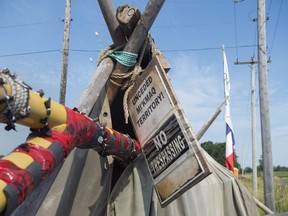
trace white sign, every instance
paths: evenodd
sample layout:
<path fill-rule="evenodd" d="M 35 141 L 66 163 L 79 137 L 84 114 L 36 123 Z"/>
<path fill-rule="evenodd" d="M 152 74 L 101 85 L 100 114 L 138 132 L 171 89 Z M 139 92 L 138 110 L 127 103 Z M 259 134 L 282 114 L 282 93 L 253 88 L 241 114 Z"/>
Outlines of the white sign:
<path fill-rule="evenodd" d="M 138 139 L 141 145 L 153 182 L 154 187 L 159 199 L 160 204 L 164 207 L 205 177 L 210 174 L 210 170 L 202 153 L 197 146 L 197 141 L 189 125 L 185 119 L 184 114 L 177 99 L 171 84 L 157 57 L 152 60 L 148 67 L 135 84 L 132 90 L 134 92 L 128 99 L 128 103 L 130 118 Z"/>
<path fill-rule="evenodd" d="M 143 146 L 149 135 L 156 130 L 159 124 L 164 117 L 172 110 L 173 106 L 166 89 L 165 89 L 160 76 L 159 75 L 159 66 L 155 65 L 150 72 L 140 84 L 139 86 L 129 98 L 128 104 L 129 108 L 129 113 L 135 129 L 138 136 L 138 140 L 141 144 Z"/>

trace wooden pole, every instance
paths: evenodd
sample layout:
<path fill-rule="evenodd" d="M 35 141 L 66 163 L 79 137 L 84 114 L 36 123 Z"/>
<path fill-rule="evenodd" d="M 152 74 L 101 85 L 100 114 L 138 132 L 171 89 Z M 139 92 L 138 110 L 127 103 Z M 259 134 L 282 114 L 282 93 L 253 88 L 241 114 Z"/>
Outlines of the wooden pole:
<path fill-rule="evenodd" d="M 251 116 L 252 134 L 252 168 L 253 194 L 255 197 L 257 194 L 257 169 L 256 142 L 256 122 L 255 103 L 255 64 L 258 64 L 254 57 L 250 60 L 252 61 L 243 61 L 239 62 L 238 60 L 234 63 L 237 64 L 247 64 L 251 65 Z"/>
<path fill-rule="evenodd" d="M 252 156 L 253 178 L 253 195 L 256 196 L 257 196 L 257 167 L 256 144 L 257 146 L 256 137 L 256 121 L 255 102 L 255 64 L 251 64 L 251 115 L 252 133 Z"/>
<path fill-rule="evenodd" d="M 212 115 L 208 120 L 206 124 L 204 125 L 203 126 L 197 134 L 196 136 L 197 140 L 200 140 L 205 133 L 212 124 L 214 121 L 218 116 L 221 112 L 222 106 L 225 104 L 226 98 L 216 109 L 214 113 Z"/>
<path fill-rule="evenodd" d="M 272 146 L 270 126 L 269 102 L 268 91 L 267 68 L 266 43 L 266 28 L 265 5 L 265 0 L 258 0 L 258 16 L 257 20 L 258 38 L 258 57 L 259 87 L 260 114 L 261 124 L 262 152 L 264 165 L 263 169 L 264 183 L 264 191 L 265 205 L 273 211 L 275 210 L 274 183 L 273 169 L 272 156 Z"/>
<path fill-rule="evenodd" d="M 65 18 L 64 23 L 64 31 L 63 48 L 62 67 L 61 79 L 60 86 L 60 90 L 59 103 L 62 103 L 60 104 L 65 105 L 66 90 L 67 76 L 68 63 L 69 45 L 69 36 L 70 32 L 71 12 L 71 0 L 66 0 Z"/>
<path fill-rule="evenodd" d="M 104 18 L 109 31 L 113 42 L 116 47 L 122 45 L 123 45 L 127 42 L 122 30 L 120 27 L 115 15 L 115 10 L 111 0 L 98 0 L 98 3 L 102 12 Z"/>
<path fill-rule="evenodd" d="M 251 115 L 252 135 L 252 170 L 253 190 L 253 195 L 256 196 L 257 194 L 258 189 L 257 188 L 257 157 L 256 148 L 257 144 L 256 139 L 256 121 L 255 102 L 255 64 L 258 64 L 258 61 L 255 60 L 255 57 L 252 57 L 250 61 L 238 61 L 238 58 L 237 61 L 235 63 L 236 65 L 243 64 L 247 64 L 251 65 Z M 268 63 L 272 62 L 271 61 L 270 58 L 267 62 Z"/>
<path fill-rule="evenodd" d="M 138 52 L 147 36 L 149 31 L 159 12 L 161 8 L 165 1 L 166 0 L 150 0 L 147 5 L 144 12 L 141 17 L 137 24 L 124 49 L 124 51 L 134 53 L 138 53 Z M 119 30 L 120 27 L 115 15 L 115 11 L 113 6 L 110 0 L 98 0 L 99 5 L 101 9 L 102 13 L 109 30 L 112 39 L 116 47 L 123 44 L 125 37 L 122 30 Z M 107 94 L 110 106 L 111 105 L 118 91 L 119 87 L 111 82 L 107 82 Z M 117 63 L 113 72 L 114 73 L 120 72 L 124 73 L 128 71 L 129 67 Z M 122 79 L 113 80 L 120 85 L 122 83 Z"/>
<path fill-rule="evenodd" d="M 257 185 L 257 172 L 256 147 L 257 144 L 256 139 L 256 121 L 255 102 L 255 64 L 251 64 L 251 116 L 252 134 L 252 164 L 253 170 L 252 168 L 253 190 L 253 195 L 256 196 L 257 196 L 257 190 L 258 192 Z"/>
<path fill-rule="evenodd" d="M 253 196 L 254 201 L 255 201 L 257 206 L 265 212 L 265 213 L 271 215 L 269 214 L 274 214 L 274 212 L 262 203 L 256 198 Z"/>
<path fill-rule="evenodd" d="M 127 43 L 124 49 L 124 51 L 132 53 L 138 53 L 141 47 L 147 36 L 149 31 L 157 16 L 159 12 L 165 1 L 166 0 L 150 0 L 147 5 L 143 13 Z M 111 105 L 117 93 L 119 87 L 111 82 L 110 81 L 109 87 L 107 91 L 109 102 L 110 106 Z M 119 72 L 124 73 L 128 71 L 129 67 L 117 63 L 113 72 L 113 73 L 117 73 Z M 121 85 L 122 81 L 123 80 L 119 79 L 118 79 L 113 81 L 117 83 Z"/>
<path fill-rule="evenodd" d="M 117 21 L 118 21 L 120 26 L 127 38 L 129 38 L 133 32 L 141 16 L 141 12 L 135 7 L 129 6 L 130 5 L 125 5 L 117 8 L 116 17 Z"/>

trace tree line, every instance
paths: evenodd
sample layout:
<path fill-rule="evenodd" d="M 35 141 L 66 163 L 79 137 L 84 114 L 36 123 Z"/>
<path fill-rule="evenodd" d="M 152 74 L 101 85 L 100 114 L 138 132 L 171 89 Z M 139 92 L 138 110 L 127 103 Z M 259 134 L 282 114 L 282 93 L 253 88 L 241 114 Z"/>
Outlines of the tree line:
<path fill-rule="evenodd" d="M 225 154 L 226 144 L 225 142 L 218 143 L 214 143 L 211 141 L 207 141 L 200 144 L 203 149 L 214 159 L 219 163 L 224 166 L 225 166 L 225 162 L 226 158 Z M 242 169 L 241 165 L 237 162 L 238 157 L 236 152 L 234 148 L 235 159 L 235 163 L 234 165 L 241 173 Z M 263 156 L 261 155 L 259 160 L 259 164 L 257 167 L 257 171 L 263 171 Z M 277 165 L 279 166 L 274 166 L 274 171 L 288 171 L 288 167 Z M 251 167 L 247 167 L 243 170 L 247 173 L 252 172 L 252 168 Z"/>

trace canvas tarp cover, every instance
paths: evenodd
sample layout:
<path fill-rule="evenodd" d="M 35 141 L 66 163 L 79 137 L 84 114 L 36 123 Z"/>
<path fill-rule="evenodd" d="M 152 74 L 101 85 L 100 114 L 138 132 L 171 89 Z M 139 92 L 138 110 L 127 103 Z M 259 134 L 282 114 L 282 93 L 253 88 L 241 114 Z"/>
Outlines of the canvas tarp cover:
<path fill-rule="evenodd" d="M 258 215 L 256 204 L 253 198 L 243 185 L 225 168 L 214 160 L 206 153 L 207 160 L 213 173 L 207 177 L 164 208 L 160 206 L 157 196 L 153 188 L 151 177 L 144 159 L 142 155 L 132 163 L 128 165 L 111 191 L 111 180 L 113 163 L 109 162 L 108 157 L 100 157 L 97 152 L 90 150 L 84 150 L 76 149 L 67 159 L 61 168 L 53 184 L 37 212 L 36 215 L 40 216 L 55 215 L 90 215 L 101 216 L 106 215 L 111 216 L 150 215 L 181 216 L 185 215 L 216 216 L 231 216 L 235 215 L 240 216 L 250 215 L 253 216 Z M 24 211 L 29 215 L 29 208 Z M 17 211 L 13 214 L 17 216 Z"/>

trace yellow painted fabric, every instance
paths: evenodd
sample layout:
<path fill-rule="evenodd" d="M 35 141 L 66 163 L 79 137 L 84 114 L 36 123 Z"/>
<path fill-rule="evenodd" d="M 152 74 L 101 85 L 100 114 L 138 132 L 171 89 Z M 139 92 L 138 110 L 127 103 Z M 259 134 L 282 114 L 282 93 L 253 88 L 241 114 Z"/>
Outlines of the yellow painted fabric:
<path fill-rule="evenodd" d="M 52 128 L 52 129 L 60 132 L 64 132 L 67 128 L 67 124 L 61 124 L 63 125 L 58 125 Z"/>
<path fill-rule="evenodd" d="M 48 119 L 48 123 L 50 128 L 56 126 L 56 125 L 60 125 L 66 123 L 67 119 L 67 115 L 66 110 L 64 106 L 52 100 L 51 103 L 51 113 Z"/>
<path fill-rule="evenodd" d="M 13 152 L 8 155 L 2 158 L 3 159 L 11 161 L 13 163 L 20 168 L 24 169 L 26 168 L 34 161 L 32 157 L 26 154 L 19 152 Z"/>
<path fill-rule="evenodd" d="M 44 125 L 40 123 L 40 120 L 43 119 L 48 118 L 48 127 L 52 128 L 53 127 L 57 125 L 64 124 L 66 123 L 67 115 L 66 110 L 64 106 L 55 102 L 51 99 L 51 111 L 50 115 L 47 115 L 47 110 L 44 104 L 44 103 L 49 99 L 44 97 L 40 97 L 39 93 L 33 91 L 29 91 L 29 97 L 30 115 L 26 118 L 19 120 L 19 123 L 27 126 L 33 128 L 42 128 Z"/>
<path fill-rule="evenodd" d="M 45 148 L 49 148 L 51 144 L 51 142 L 43 138 L 39 137 L 34 137 L 34 138 L 27 140 L 27 142 L 40 146 Z"/>
<path fill-rule="evenodd" d="M 0 179 L 0 212 L 1 212 L 5 209 L 7 202 L 6 195 L 5 197 L 4 190 L 7 185 L 7 183 Z"/>

